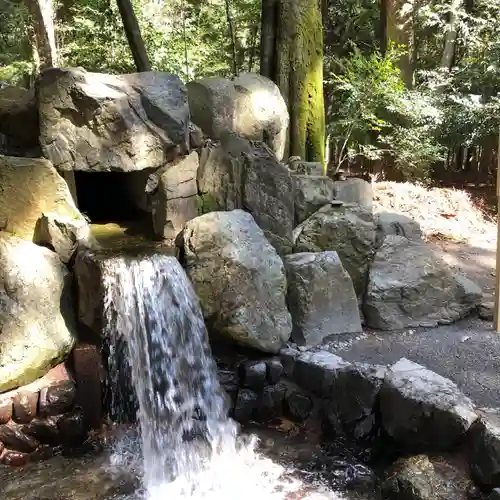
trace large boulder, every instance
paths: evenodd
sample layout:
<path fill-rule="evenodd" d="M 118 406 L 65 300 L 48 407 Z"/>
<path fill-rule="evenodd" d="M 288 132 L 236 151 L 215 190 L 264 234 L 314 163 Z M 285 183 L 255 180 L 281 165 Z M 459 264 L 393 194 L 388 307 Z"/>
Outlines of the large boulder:
<path fill-rule="evenodd" d="M 377 245 L 380 246 L 383 242 L 386 236 L 390 235 L 403 236 L 410 240 L 414 240 L 418 241 L 422 240 L 422 231 L 418 222 L 402 214 L 390 212 L 381 212 L 374 215 L 377 228 Z"/>
<path fill-rule="evenodd" d="M 187 223 L 183 234 L 186 269 L 200 299 L 205 318 L 212 333 L 232 339 L 236 342 L 268 352 L 277 353 L 284 342 L 289 339 L 292 327 L 290 315 L 286 308 L 285 300 L 286 292 L 286 279 L 283 263 L 272 246 L 267 241 L 262 230 L 258 226 L 251 215 L 241 210 L 235 210 L 231 212 L 214 212 L 195 218 Z"/>
<path fill-rule="evenodd" d="M 387 330 L 400 329 L 411 326 L 435 326 L 439 324 L 448 324 L 466 315 L 480 304 L 482 296 L 480 288 L 465 277 L 458 275 L 423 242 L 408 239 L 402 236 L 388 235 L 377 252 L 369 272 L 369 279 L 364 306 L 365 323 L 372 328 Z"/>
<path fill-rule="evenodd" d="M 189 111 L 186 89 L 178 77 L 166 73 L 148 72 L 125 75 L 113 75 L 89 73 L 81 69 L 68 69 L 52 68 L 42 72 L 37 84 L 40 122 L 40 142 L 44 154 L 58 170 L 109 171 L 122 171 L 127 172 L 162 166 L 177 153 L 186 151 L 189 146 Z"/>
<path fill-rule="evenodd" d="M 188 83 L 187 85 L 192 121 L 202 129 L 205 134 L 214 139 L 221 139 L 225 134 L 232 133 L 251 140 L 265 140 L 280 161 L 283 157 L 289 120 L 287 107 L 278 87 L 272 81 L 261 75 L 249 73 L 243 73 L 232 81 L 220 78 L 209 78 Z"/>
<path fill-rule="evenodd" d="M 334 182 L 335 195 L 335 199 L 348 203 L 355 203 L 370 211 L 373 209 L 373 188 L 371 183 L 360 178 L 351 178 Z"/>
<path fill-rule="evenodd" d="M 29 240 L 33 239 L 38 219 L 45 213 L 50 212 L 63 218 L 69 218 L 84 222 L 85 220 L 76 207 L 71 196 L 67 183 L 57 172 L 49 161 L 42 159 L 36 159 L 0 156 L 0 184 L 2 191 L 0 198 L 0 230 L 12 233 L 21 238 Z"/>
<path fill-rule="evenodd" d="M 385 431 L 396 443 L 411 451 L 448 451 L 458 444 L 477 417 L 472 401 L 461 392 L 453 382 L 407 359 L 403 358 L 389 368 L 380 392 L 380 412 L 382 424 Z"/>
<path fill-rule="evenodd" d="M 286 254 L 292 252 L 294 217 L 294 198 L 292 178 L 287 168 L 277 160 L 275 156 L 263 142 L 253 142 L 233 136 L 226 136 L 219 146 L 203 148 L 200 155 L 200 167 L 198 173 L 198 187 L 202 212 L 223 211 L 242 208 L 251 213 L 256 221 L 279 254 Z"/>
<path fill-rule="evenodd" d="M 175 239 L 182 230 L 186 222 L 198 216 L 200 207 L 197 184 L 197 174 L 199 166 L 199 161 L 197 152 L 192 152 L 190 155 L 172 164 L 168 164 L 160 169 L 156 173 L 151 175 L 146 189 L 151 198 L 154 235 L 158 238 L 175 242 Z"/>
<path fill-rule="evenodd" d="M 75 343 L 75 321 L 72 303 L 71 276 L 56 254 L 47 249 L 5 233 L 0 233 L 0 309 L 2 313 L 0 319 L 0 393 L 33 382 L 66 358 Z"/>
<path fill-rule="evenodd" d="M 330 178 L 325 176 L 299 175 L 293 175 L 293 179 L 295 188 L 295 225 L 300 224 L 322 207 L 329 204 L 334 198 L 334 187 L 333 182 Z"/>
<path fill-rule="evenodd" d="M 371 212 L 365 210 L 358 205 L 348 204 L 341 206 L 324 206 L 294 230 L 295 244 L 294 252 L 310 252 L 333 251 L 337 252 L 346 270 L 351 277 L 359 300 L 365 293 L 368 271 L 374 252 L 376 237 L 375 226 Z"/>
<path fill-rule="evenodd" d="M 324 338 L 332 334 L 355 333 L 362 331 L 358 305 L 351 278 L 345 270 L 336 252 L 323 252 L 319 253 L 298 253 L 286 256 L 284 260 L 287 276 L 288 287 L 287 302 L 293 321 L 292 340 L 298 344 L 311 346 L 321 343 Z"/>

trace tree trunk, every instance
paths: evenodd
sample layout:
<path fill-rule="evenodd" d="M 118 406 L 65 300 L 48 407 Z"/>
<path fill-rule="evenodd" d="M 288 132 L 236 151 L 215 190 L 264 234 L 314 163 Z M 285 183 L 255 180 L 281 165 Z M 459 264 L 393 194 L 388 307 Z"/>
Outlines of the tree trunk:
<path fill-rule="evenodd" d="M 456 25 L 458 16 L 456 16 L 461 5 L 461 0 L 453 0 L 450 9 L 447 30 L 445 36 L 445 42 L 440 64 L 441 68 L 446 69 L 450 71 L 453 65 L 455 57 L 455 53 L 457 34 L 457 29 Z"/>
<path fill-rule="evenodd" d="M 151 70 L 151 67 L 142 36 L 140 30 L 139 24 L 132 5 L 131 0 L 117 0 L 117 3 L 131 52 L 138 72 L 146 72 Z"/>
<path fill-rule="evenodd" d="M 403 0 L 384 0 L 383 7 L 383 11 L 386 17 L 385 24 L 385 34 L 386 38 L 384 52 L 391 43 L 405 47 L 406 53 L 402 55 L 399 61 L 399 66 L 402 76 L 407 88 L 412 88 L 414 84 L 414 54 L 413 47 L 415 43 L 414 36 L 414 22 L 415 7 L 408 11 L 403 9 L 407 3 Z"/>
<path fill-rule="evenodd" d="M 323 87 L 323 31 L 321 6 L 319 0 L 280 0 L 275 51 L 276 57 L 276 64 L 274 79 L 281 91 L 289 108 L 290 118 L 288 147 L 286 153 L 292 156 L 298 156 L 306 160 L 324 163 L 325 157 L 325 117 Z"/>
<path fill-rule="evenodd" d="M 276 65 L 276 44 L 277 26 L 278 0 L 262 0 L 261 19 L 261 31 L 260 54 L 260 74 L 274 80 Z"/>
<path fill-rule="evenodd" d="M 54 8 L 52 0 L 26 0 L 26 4 L 29 10 L 32 19 L 33 27 L 33 32 L 32 45 L 36 51 L 36 57 L 34 53 L 34 64 L 37 71 L 47 68 L 57 66 L 57 54 L 54 29 Z"/>

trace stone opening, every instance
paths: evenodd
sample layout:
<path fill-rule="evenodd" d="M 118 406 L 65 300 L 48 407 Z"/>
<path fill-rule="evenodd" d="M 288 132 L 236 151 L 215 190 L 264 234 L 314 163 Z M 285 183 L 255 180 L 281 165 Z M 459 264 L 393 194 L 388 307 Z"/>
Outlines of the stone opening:
<path fill-rule="evenodd" d="M 132 172 L 89 172 L 75 171 L 75 181 L 77 201 L 80 211 L 90 218 L 91 222 L 99 224 L 113 222 L 120 223 L 140 221 L 144 221 L 149 219 L 147 200 L 144 190 L 145 183 L 150 172 L 146 171 Z"/>

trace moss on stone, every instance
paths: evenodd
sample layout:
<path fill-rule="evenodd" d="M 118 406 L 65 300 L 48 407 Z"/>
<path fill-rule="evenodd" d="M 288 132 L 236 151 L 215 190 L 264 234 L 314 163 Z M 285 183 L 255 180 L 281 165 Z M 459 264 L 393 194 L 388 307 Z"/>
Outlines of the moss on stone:
<path fill-rule="evenodd" d="M 204 214 L 220 210 L 219 204 L 217 200 L 214 196 L 209 193 L 203 193 L 199 195 L 198 194 L 197 198 L 199 209 L 199 214 Z"/>

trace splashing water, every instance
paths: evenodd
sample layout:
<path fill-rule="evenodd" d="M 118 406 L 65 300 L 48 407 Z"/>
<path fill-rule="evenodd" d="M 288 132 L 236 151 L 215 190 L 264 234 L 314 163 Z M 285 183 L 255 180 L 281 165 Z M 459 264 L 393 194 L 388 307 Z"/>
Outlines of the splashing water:
<path fill-rule="evenodd" d="M 129 369 L 138 405 L 141 451 L 137 455 L 134 437 L 120 441 L 113 454 L 112 462 L 115 467 L 139 468 L 142 475 L 143 489 L 137 496 L 149 500 L 171 499 L 221 500 L 239 497 L 263 500 L 285 499 L 294 494 L 293 498 L 340 498 L 334 493 L 294 496 L 302 487 L 300 482 L 284 475 L 286 469 L 255 452 L 256 438 L 239 437 L 236 423 L 227 417 L 227 402 L 217 380 L 216 366 L 212 357 L 198 300 L 183 270 L 175 258 L 157 254 L 138 258 L 116 257 L 106 260 L 104 266 L 106 295 L 105 302 L 106 333 L 110 346 L 110 368 L 113 384 L 118 383 L 122 367 Z M 126 361 L 116 362 L 118 352 L 126 340 Z M 115 411 L 121 402 L 114 400 Z"/>

